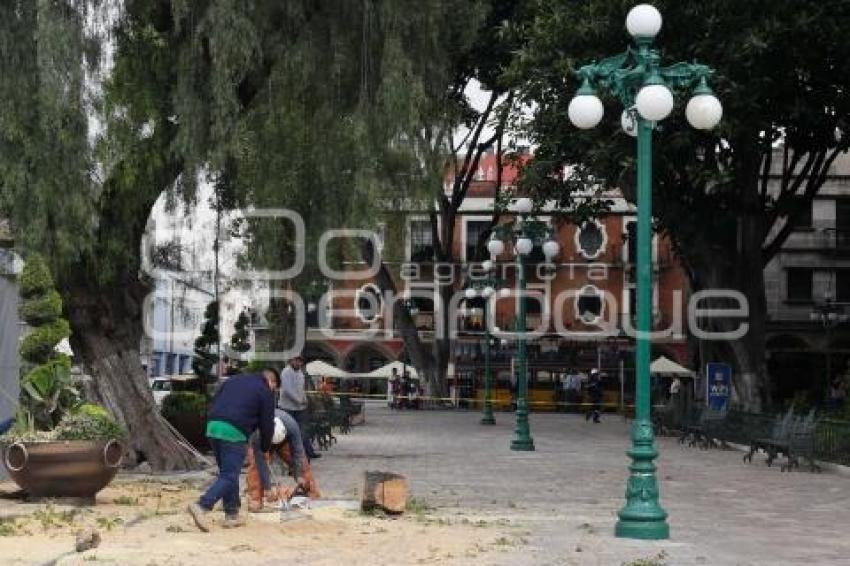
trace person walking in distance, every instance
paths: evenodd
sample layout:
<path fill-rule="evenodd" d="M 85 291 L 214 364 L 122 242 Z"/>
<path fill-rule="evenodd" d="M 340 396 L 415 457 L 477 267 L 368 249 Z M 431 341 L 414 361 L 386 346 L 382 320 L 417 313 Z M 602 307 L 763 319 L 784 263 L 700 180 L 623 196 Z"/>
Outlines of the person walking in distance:
<path fill-rule="evenodd" d="M 317 459 L 321 457 L 314 448 L 310 440 L 308 402 L 306 391 L 306 377 L 302 369 L 304 361 L 301 356 L 297 355 L 291 359 L 281 373 L 281 388 L 277 405 L 295 419 L 299 426 L 302 436 L 304 450 L 308 458 Z"/>
<path fill-rule="evenodd" d="M 592 417 L 594 423 L 600 423 L 600 412 L 603 394 L 603 391 L 601 375 L 598 369 L 595 368 L 591 370 L 587 386 L 592 406 L 590 411 L 586 415 L 586 420 L 588 420 Z"/>
<path fill-rule="evenodd" d="M 263 453 L 271 449 L 274 431 L 274 416 L 275 400 L 272 392 L 279 387 L 280 379 L 277 369 L 267 368 L 260 374 L 235 375 L 222 383 L 210 405 L 206 433 L 219 470 L 218 477 L 197 502 L 189 505 L 188 510 L 198 528 L 205 533 L 210 529 L 208 515 L 219 501 L 223 502 L 225 515 L 224 528 L 241 527 L 244 523 L 239 516 L 240 502 L 239 479 L 248 448 L 248 438 L 259 429 L 259 442 Z"/>

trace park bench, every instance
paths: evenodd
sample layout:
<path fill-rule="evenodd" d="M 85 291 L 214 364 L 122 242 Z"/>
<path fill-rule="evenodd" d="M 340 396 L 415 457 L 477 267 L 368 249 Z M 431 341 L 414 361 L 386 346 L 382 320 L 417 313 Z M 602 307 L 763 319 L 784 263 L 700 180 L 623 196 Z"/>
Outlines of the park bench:
<path fill-rule="evenodd" d="M 725 408 L 720 409 L 716 409 L 709 407 L 702 407 L 689 413 L 682 427 L 682 435 L 680 438 L 680 444 L 688 440 L 688 445 L 692 447 L 697 446 L 703 449 L 718 447 L 717 440 L 721 438 L 723 425 L 727 412 Z"/>
<path fill-rule="evenodd" d="M 761 437 L 753 437 L 750 441 L 750 445 L 748 453 L 743 457 L 743 461 L 752 462 L 752 458 L 755 453 L 760 450 L 764 451 L 767 455 L 767 465 L 770 466 L 775 458 L 781 453 L 783 453 L 788 443 L 789 433 L 791 427 L 794 419 L 793 410 L 792 408 L 784 415 L 777 415 L 769 435 Z"/>
<path fill-rule="evenodd" d="M 798 418 L 792 427 L 789 436 L 786 454 L 787 462 L 781 466 L 781 471 L 790 471 L 795 468 L 799 469 L 801 460 L 805 460 L 811 472 L 820 472 L 821 468 L 814 461 L 816 438 L 816 429 L 817 423 L 815 417 L 815 411 L 813 410 L 804 418 Z"/>

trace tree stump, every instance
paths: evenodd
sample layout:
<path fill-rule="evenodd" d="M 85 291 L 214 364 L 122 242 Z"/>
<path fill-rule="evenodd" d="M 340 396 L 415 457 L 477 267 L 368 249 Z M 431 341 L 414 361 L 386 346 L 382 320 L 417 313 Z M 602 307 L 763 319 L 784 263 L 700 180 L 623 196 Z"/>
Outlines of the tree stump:
<path fill-rule="evenodd" d="M 364 475 L 364 485 L 361 497 L 361 509 L 368 512 L 377 508 L 391 514 L 400 514 L 404 512 L 407 502 L 409 492 L 407 478 L 402 475 L 389 472 L 373 471 L 367 471 Z"/>

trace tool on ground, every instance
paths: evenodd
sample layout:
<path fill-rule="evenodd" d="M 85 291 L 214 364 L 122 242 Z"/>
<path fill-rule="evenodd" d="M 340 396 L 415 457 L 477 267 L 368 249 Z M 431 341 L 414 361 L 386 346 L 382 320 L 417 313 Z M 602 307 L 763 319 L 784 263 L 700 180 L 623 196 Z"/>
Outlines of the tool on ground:
<path fill-rule="evenodd" d="M 270 463 L 269 468 L 273 481 L 276 485 L 278 496 L 278 506 L 282 514 L 295 509 L 308 509 L 309 501 L 306 490 L 303 486 L 299 485 L 286 497 L 282 497 L 283 489 L 283 485 L 274 469 L 274 465 Z"/>

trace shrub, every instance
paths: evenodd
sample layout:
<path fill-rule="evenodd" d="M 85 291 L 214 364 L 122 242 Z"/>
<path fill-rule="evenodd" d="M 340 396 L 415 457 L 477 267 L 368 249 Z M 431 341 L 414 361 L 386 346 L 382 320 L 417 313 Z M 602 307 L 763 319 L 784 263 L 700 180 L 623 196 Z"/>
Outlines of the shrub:
<path fill-rule="evenodd" d="M 55 351 L 57 344 L 71 334 L 68 321 L 62 318 L 62 300 L 54 285 L 47 263 L 42 256 L 34 255 L 29 257 L 19 280 L 20 292 L 24 300 L 20 310 L 22 316 L 31 328 L 19 345 L 20 354 L 24 361 L 21 380 L 19 412 L 17 429 L 19 433 L 41 431 L 52 431 L 68 410 L 79 403 L 79 394 L 70 372 L 70 359 Z"/>
<path fill-rule="evenodd" d="M 101 406 L 83 405 L 81 408 L 64 416 L 55 429 L 55 439 L 60 440 L 93 440 L 126 439 L 126 432 Z"/>
<path fill-rule="evenodd" d="M 26 299 L 46 293 L 54 288 L 54 284 L 53 279 L 46 261 L 41 255 L 34 254 L 27 259 L 24 269 L 19 279 L 19 291 L 21 296 Z"/>
<path fill-rule="evenodd" d="M 20 350 L 21 356 L 27 361 L 34 364 L 43 363 L 49 360 L 54 354 L 54 349 L 59 342 L 70 335 L 70 330 L 69 323 L 64 319 L 59 319 L 54 322 L 37 327 L 27 334 L 21 343 Z"/>
<path fill-rule="evenodd" d="M 205 414 L 207 405 L 207 399 L 203 394 L 192 392 L 172 392 L 162 400 L 161 414 L 167 419 L 186 414 L 201 415 Z"/>
<path fill-rule="evenodd" d="M 62 302 L 61 297 L 56 290 L 51 289 L 42 296 L 31 298 L 23 303 L 20 310 L 21 318 L 28 324 L 32 326 L 36 326 L 55 321 L 62 315 Z"/>

